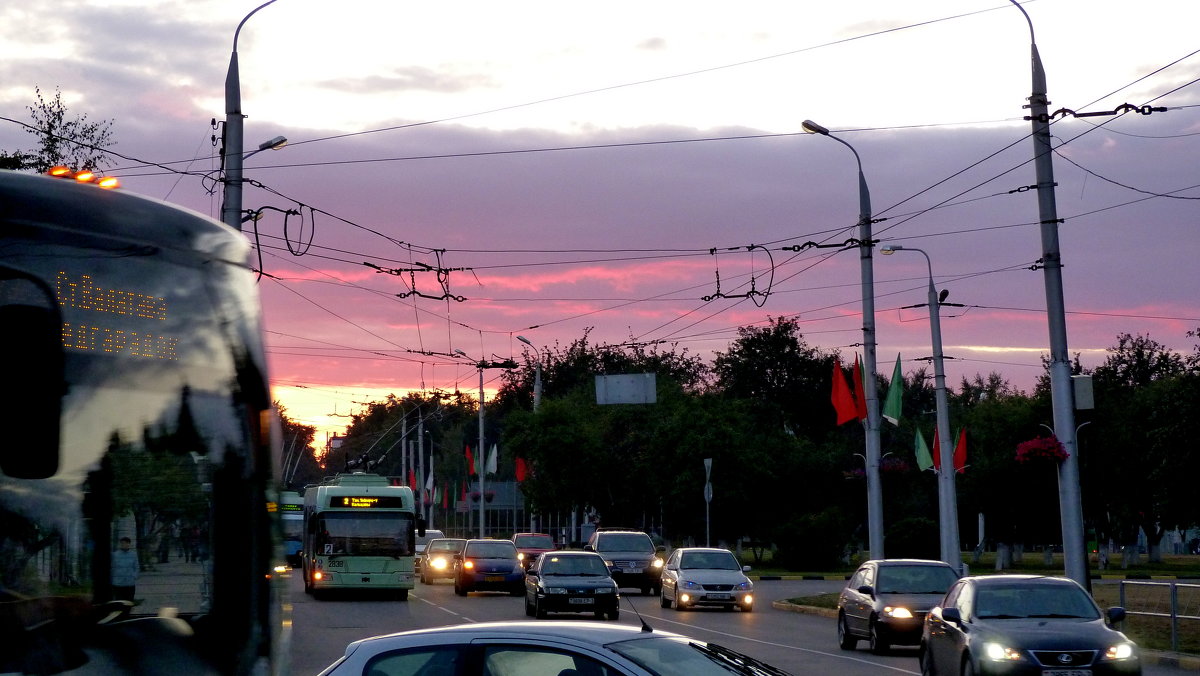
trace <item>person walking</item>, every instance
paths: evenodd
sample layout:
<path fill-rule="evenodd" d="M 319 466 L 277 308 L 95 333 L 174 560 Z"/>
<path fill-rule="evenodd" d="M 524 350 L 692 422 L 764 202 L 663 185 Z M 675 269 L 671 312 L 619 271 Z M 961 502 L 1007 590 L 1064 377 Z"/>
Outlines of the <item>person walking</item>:
<path fill-rule="evenodd" d="M 130 537 L 124 536 L 119 539 L 119 548 L 112 554 L 112 587 L 114 599 L 133 601 L 140 568 L 137 552 L 132 549 L 132 543 Z"/>

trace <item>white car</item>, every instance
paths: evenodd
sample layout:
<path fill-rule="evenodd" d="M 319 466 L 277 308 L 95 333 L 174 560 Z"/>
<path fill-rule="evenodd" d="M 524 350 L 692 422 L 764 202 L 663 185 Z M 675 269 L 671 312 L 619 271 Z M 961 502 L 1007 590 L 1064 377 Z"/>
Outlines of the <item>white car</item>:
<path fill-rule="evenodd" d="M 363 639 L 349 643 L 344 656 L 322 672 L 320 676 L 460 676 L 464 674 L 487 674 L 491 676 L 570 675 L 602 674 L 606 676 L 654 676 L 685 673 L 691 676 L 728 676 L 732 673 L 750 676 L 788 676 L 786 672 L 719 645 L 673 633 L 629 625 L 558 621 L 542 621 L 474 623 L 417 630 Z"/>
<path fill-rule="evenodd" d="M 738 608 L 747 613 L 754 609 L 753 583 L 745 574 L 751 567 L 740 565 L 735 556 L 728 550 L 716 548 L 689 547 L 674 550 L 664 566 L 661 576 L 661 608 L 674 607 L 678 610 L 698 606 L 722 607 L 728 609 Z"/>

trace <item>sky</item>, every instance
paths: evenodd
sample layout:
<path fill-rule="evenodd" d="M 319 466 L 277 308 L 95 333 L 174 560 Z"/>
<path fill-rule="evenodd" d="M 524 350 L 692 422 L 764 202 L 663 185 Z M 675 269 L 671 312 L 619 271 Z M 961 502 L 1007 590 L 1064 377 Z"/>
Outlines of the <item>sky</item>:
<path fill-rule="evenodd" d="M 808 2 L 706 2 L 512 3 L 276 0 L 245 21 L 237 40 L 246 149 L 281 134 L 289 145 L 246 158 L 244 208 L 268 210 L 244 231 L 255 247 L 273 391 L 292 417 L 326 435 L 340 431 L 370 402 L 415 389 L 479 391 L 476 361 L 522 357 L 526 338 L 544 352 L 586 336 L 592 344 L 652 343 L 711 359 L 747 328 L 781 317 L 797 318 L 807 343 L 852 359 L 862 348 L 862 287 L 857 249 L 803 247 L 857 238 L 859 195 L 855 154 L 834 139 L 803 133 L 801 121 L 814 119 L 857 152 L 870 193 L 877 241 L 927 252 L 936 288 L 950 292 L 941 320 L 948 384 L 996 371 L 1019 389 L 1031 391 L 1049 344 L 1030 128 L 1023 107 L 1031 91 L 1030 28 L 1018 7 L 999 0 Z M 1200 128 L 1200 4 L 1189 0 L 1036 0 L 1025 4 L 1045 68 L 1052 111 L 1113 112 L 1123 105 L 1166 107 L 1162 112 L 1055 118 L 1054 165 L 1069 352 L 1091 369 L 1121 333 L 1142 334 L 1185 353 L 1200 341 L 1185 334 L 1200 325 Z M 61 91 L 69 112 L 111 122 L 117 155 L 106 169 L 129 190 L 220 217 L 219 151 L 212 140 L 224 118 L 224 83 L 238 23 L 262 3 L 225 0 L 64 0 L 0 5 L 0 117 L 27 123 L 35 90 Z M 927 365 L 931 336 L 925 300 L 930 271 L 919 252 L 875 253 L 874 282 L 879 371 L 889 376 L 898 353 L 905 373 Z M 14 122 L 0 120 L 0 149 L 30 149 L 35 139 Z M 487 370 L 485 389 L 495 388 L 499 371 Z"/>

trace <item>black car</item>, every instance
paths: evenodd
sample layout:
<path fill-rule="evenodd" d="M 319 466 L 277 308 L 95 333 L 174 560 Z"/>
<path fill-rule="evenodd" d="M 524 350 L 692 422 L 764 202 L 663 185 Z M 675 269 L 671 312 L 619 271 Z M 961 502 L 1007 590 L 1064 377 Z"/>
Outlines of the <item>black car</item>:
<path fill-rule="evenodd" d="M 926 619 L 920 646 L 920 662 L 923 674 L 960 674 L 1018 676 L 1074 676 L 1141 675 L 1138 646 L 1109 625 L 1124 619 L 1125 610 L 1116 606 L 1103 614 L 1087 592 L 1077 583 L 1067 578 L 1024 575 L 996 575 L 961 578 L 950 590 L 940 604 L 932 609 Z"/>
<path fill-rule="evenodd" d="M 601 529 L 591 535 L 584 549 L 598 553 L 603 557 L 619 587 L 630 587 L 639 588 L 643 594 L 659 594 L 661 590 L 661 574 L 665 557 L 665 548 L 656 545 L 649 535 L 641 531 L 618 529 L 605 530 Z"/>
<path fill-rule="evenodd" d="M 551 612 L 591 613 L 598 619 L 608 618 L 616 621 L 619 617 L 619 591 L 603 558 L 596 553 L 581 551 L 553 551 L 541 555 L 527 574 L 525 585 L 525 615 L 543 618 Z"/>
<path fill-rule="evenodd" d="M 954 568 L 945 562 L 919 559 L 883 559 L 864 562 L 851 577 L 839 596 L 837 625 L 838 641 L 841 649 L 852 650 L 862 638 L 868 640 L 871 651 L 877 653 L 885 651 L 892 645 L 919 645 L 925 614 L 936 604 L 959 577 Z"/>

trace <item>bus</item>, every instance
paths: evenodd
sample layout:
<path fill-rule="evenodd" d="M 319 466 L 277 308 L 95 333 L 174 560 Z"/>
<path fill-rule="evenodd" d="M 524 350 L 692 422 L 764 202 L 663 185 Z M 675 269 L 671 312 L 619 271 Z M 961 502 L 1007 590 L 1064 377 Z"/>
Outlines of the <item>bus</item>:
<path fill-rule="evenodd" d="M 301 555 L 303 535 L 303 498 L 298 491 L 281 491 L 280 496 L 279 509 L 283 536 L 284 552 L 288 564 L 293 568 L 299 568 L 301 564 Z"/>
<path fill-rule="evenodd" d="M 407 600 L 409 590 L 414 589 L 414 563 L 416 536 L 425 533 L 424 520 L 418 517 L 412 488 L 393 484 L 384 476 L 360 472 L 339 474 L 316 485 L 306 487 L 304 493 L 304 514 L 303 575 L 305 592 L 321 600 L 331 590 L 371 590 L 390 591 L 400 600 Z"/>
<path fill-rule="evenodd" d="M 167 673 L 274 674 L 285 670 L 288 647 L 282 581 L 271 566 L 281 558 L 269 505 L 277 500 L 272 459 L 279 457 L 278 427 L 265 376 L 260 307 L 246 237 L 217 221 L 177 206 L 75 180 L 0 170 L 0 359 L 4 360 L 0 408 L 4 437 L 0 444 L 0 635 L 0 673 Z"/>

